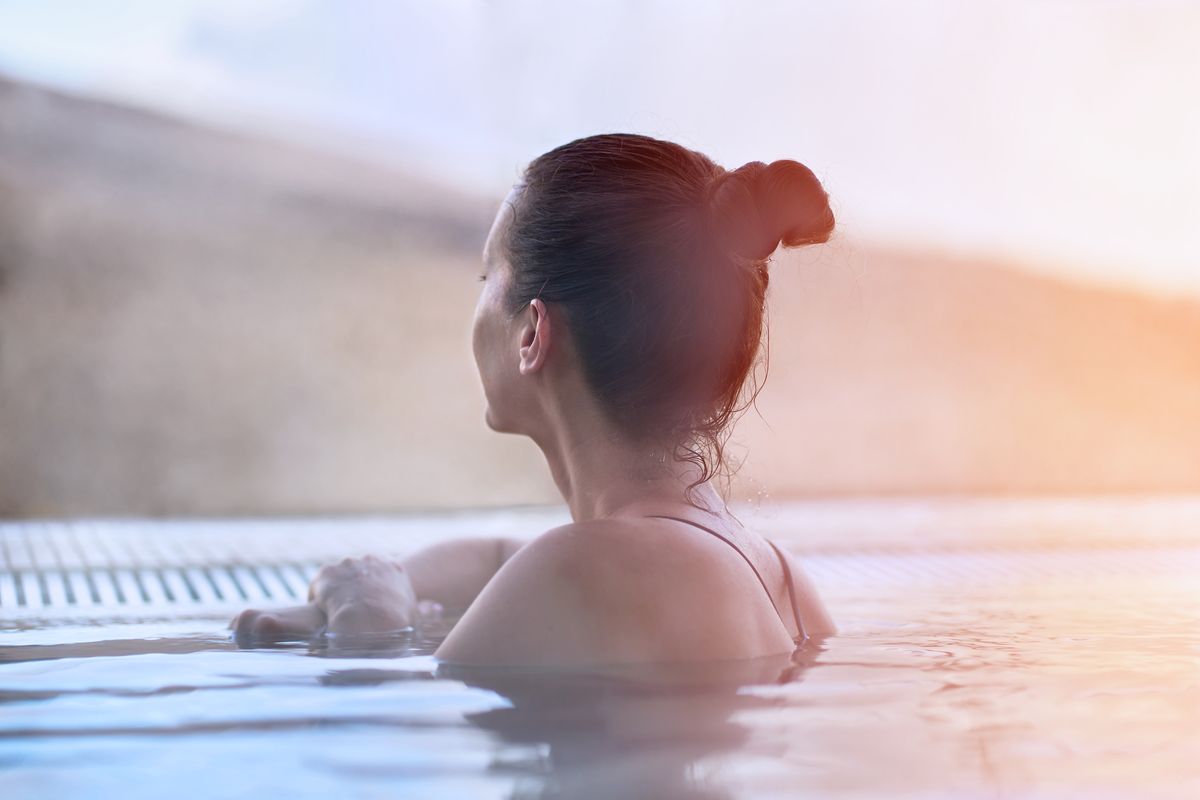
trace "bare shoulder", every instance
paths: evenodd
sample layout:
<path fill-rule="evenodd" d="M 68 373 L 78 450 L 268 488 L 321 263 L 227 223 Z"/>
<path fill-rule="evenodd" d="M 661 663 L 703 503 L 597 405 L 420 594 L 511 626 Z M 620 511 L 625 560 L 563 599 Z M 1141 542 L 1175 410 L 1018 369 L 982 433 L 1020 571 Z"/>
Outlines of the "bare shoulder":
<path fill-rule="evenodd" d="M 744 602 L 764 602 L 760 592 L 742 585 L 743 573 L 727 569 L 726 563 L 695 537 L 677 540 L 672 533 L 636 520 L 604 519 L 564 525 L 547 531 L 517 552 L 494 577 L 457 624 L 435 655 L 444 661 L 467 664 L 562 664 L 702 660 L 760 655 L 769 632 L 762 630 L 762 614 L 746 614 Z"/>

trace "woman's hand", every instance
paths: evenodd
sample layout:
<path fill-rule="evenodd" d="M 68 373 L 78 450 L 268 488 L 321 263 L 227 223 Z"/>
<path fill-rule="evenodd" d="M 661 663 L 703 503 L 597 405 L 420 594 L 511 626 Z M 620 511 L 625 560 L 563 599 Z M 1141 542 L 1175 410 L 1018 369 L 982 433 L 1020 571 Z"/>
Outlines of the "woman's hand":
<path fill-rule="evenodd" d="M 315 605 L 309 605 L 266 611 L 251 609 L 241 612 L 230 624 L 238 645 L 244 647 L 288 641 L 300 641 L 310 639 L 322 632 L 326 624 L 325 613 Z"/>
<path fill-rule="evenodd" d="M 311 582 L 308 605 L 267 611 L 251 609 L 242 612 L 230 623 L 237 643 L 244 647 L 288 641 L 309 640 L 321 634 L 348 635 L 394 632 L 414 625 L 418 621 L 419 607 L 413 586 L 401 563 L 369 555 L 359 558 L 349 558 L 323 566 Z"/>
<path fill-rule="evenodd" d="M 348 635 L 391 632 L 411 627 L 417 622 L 419 614 L 418 600 L 411 581 L 403 565 L 397 561 L 369 555 L 359 558 L 349 558 L 322 567 L 310 585 L 309 603 L 324 612 L 326 632 L 335 635 Z"/>

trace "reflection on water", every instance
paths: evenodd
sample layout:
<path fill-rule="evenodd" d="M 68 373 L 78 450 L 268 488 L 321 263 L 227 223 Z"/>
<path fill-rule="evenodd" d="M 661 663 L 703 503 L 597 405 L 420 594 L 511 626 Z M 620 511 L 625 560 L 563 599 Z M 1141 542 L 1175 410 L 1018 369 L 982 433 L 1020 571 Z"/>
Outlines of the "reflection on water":
<path fill-rule="evenodd" d="M 0 793 L 7 797 L 311 794 L 422 797 L 612 798 L 857 797 L 1200 797 L 1200 589 L 1191 578 L 1125 579 L 1110 577 L 1035 585 L 941 589 L 887 597 L 865 585 L 828 598 L 842 633 L 793 657 L 690 669 L 580 671 L 456 670 L 440 667 L 429 656 L 445 629 L 384 641 L 235 651 L 224 637 L 223 622 L 195 621 L 132 626 L 123 639 L 80 644 L 89 630 L 68 628 L 0 633 L 0 727 Z"/>
<path fill-rule="evenodd" d="M 495 735 L 499 741 L 518 748 L 518 756 L 494 763 L 512 775 L 520 796 L 699 798 L 728 796 L 718 780 L 707 779 L 700 767 L 706 759 L 750 751 L 752 727 L 741 720 L 744 715 L 781 706 L 779 700 L 743 689 L 791 683 L 801 678 L 805 667 L 814 662 L 818 649 L 810 646 L 792 656 L 700 667 L 611 670 L 601 673 L 547 671 L 536 673 L 489 670 L 441 671 L 470 685 L 494 691 L 510 704 L 465 715 L 472 724 Z"/>

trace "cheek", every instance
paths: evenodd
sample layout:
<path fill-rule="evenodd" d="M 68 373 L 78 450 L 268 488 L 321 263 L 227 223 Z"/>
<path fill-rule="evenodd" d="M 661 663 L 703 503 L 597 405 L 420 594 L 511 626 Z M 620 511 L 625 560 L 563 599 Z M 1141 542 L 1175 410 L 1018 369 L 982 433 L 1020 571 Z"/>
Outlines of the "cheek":
<path fill-rule="evenodd" d="M 483 339 L 482 332 L 482 308 L 481 304 L 477 304 L 472 323 L 471 336 L 471 347 L 477 367 L 481 367 L 481 343 Z"/>
<path fill-rule="evenodd" d="M 495 369 L 500 334 L 498 322 L 498 311 L 491 302 L 487 292 L 485 292 L 477 305 L 472 328 L 472 349 L 477 367 L 486 387 L 491 372 Z"/>

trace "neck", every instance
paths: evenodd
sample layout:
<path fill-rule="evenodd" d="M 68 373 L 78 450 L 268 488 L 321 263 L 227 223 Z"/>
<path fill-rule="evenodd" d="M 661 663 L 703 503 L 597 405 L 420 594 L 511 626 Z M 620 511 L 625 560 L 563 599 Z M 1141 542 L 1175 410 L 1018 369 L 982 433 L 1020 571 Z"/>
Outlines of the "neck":
<path fill-rule="evenodd" d="M 674 460 L 670 449 L 629 441 L 600 412 L 594 404 L 571 404 L 570 409 L 552 409 L 546 426 L 536 435 L 531 435 L 545 456 L 554 480 L 576 522 L 614 516 L 620 513 L 669 513 L 689 504 L 685 489 L 700 477 L 700 470 L 690 462 Z M 703 482 L 693 489 L 692 496 L 699 505 L 716 513 L 726 505 L 709 483 Z"/>

